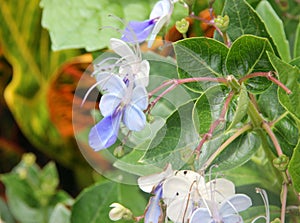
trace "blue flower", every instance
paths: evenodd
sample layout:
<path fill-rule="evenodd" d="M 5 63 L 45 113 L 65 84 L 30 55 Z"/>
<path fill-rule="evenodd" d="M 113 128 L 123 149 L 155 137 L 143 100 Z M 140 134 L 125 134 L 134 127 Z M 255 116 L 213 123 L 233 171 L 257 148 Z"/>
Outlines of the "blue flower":
<path fill-rule="evenodd" d="M 236 194 L 231 197 L 223 201 L 220 205 L 216 202 L 208 201 L 205 202 L 207 206 L 207 208 L 199 208 L 195 210 L 192 214 L 190 218 L 190 223 L 197 223 L 201 222 L 206 223 L 216 223 L 220 222 L 227 223 L 243 223 L 243 219 L 242 218 L 238 213 L 249 208 L 252 204 L 251 200 L 247 195 L 241 194 Z"/>
<path fill-rule="evenodd" d="M 119 76 L 115 75 L 111 75 L 101 84 L 101 88 L 107 93 L 102 96 L 99 106 L 102 114 L 104 118 L 92 128 L 89 134 L 89 145 L 96 151 L 98 151 L 109 147 L 116 142 L 121 122 L 122 121 L 129 130 L 136 131 L 140 131 L 145 127 L 146 119 L 144 112 L 148 105 L 148 97 L 147 92 L 144 86 L 134 84 L 133 75 L 128 75 L 128 77 L 123 79 Z"/>
<path fill-rule="evenodd" d="M 127 42 L 142 42 L 146 40 L 149 35 L 150 35 L 149 41 L 148 43 L 148 47 L 151 47 L 156 37 L 156 36 L 162 28 L 169 20 L 174 8 L 173 3 L 171 0 L 161 0 L 155 4 L 151 12 L 149 19 L 144 21 L 130 21 L 126 27 L 124 31 L 121 39 Z"/>
<path fill-rule="evenodd" d="M 162 184 L 160 184 L 154 189 L 153 194 L 155 195 L 151 197 L 148 205 L 145 212 L 144 223 L 158 223 L 160 218 L 162 214 L 162 212 L 160 204 L 160 199 L 161 201 L 163 191 Z"/>

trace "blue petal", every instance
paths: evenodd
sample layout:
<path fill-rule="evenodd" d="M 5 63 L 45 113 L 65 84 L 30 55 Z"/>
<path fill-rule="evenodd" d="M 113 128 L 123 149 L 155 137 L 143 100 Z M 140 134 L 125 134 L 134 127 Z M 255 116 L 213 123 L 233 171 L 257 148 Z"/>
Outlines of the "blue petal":
<path fill-rule="evenodd" d="M 232 214 L 236 214 L 241 211 L 245 210 L 248 208 L 252 205 L 252 201 L 251 200 L 247 195 L 241 194 L 237 194 L 225 200 L 221 203 L 220 210 L 220 215 L 223 216 L 224 216 Z"/>
<path fill-rule="evenodd" d="M 243 220 L 241 216 L 240 215 L 232 214 L 233 215 L 229 215 L 227 216 L 222 218 L 222 222 L 227 223 L 243 223 Z"/>
<path fill-rule="evenodd" d="M 143 111 L 135 105 L 133 104 L 128 104 L 125 109 L 124 114 L 123 121 L 126 126 L 129 130 L 136 131 L 140 131 L 145 127 L 146 121 L 146 117 Z"/>
<path fill-rule="evenodd" d="M 106 94 L 101 97 L 101 98 L 99 106 L 101 114 L 105 117 L 108 116 L 112 115 L 116 110 L 120 104 L 122 99 L 123 98 L 119 96 L 121 95 L 111 94 Z"/>
<path fill-rule="evenodd" d="M 120 111 L 113 114 L 115 115 L 105 117 L 90 130 L 89 137 L 89 145 L 96 151 L 97 151 L 108 148 L 116 142 L 120 125 L 121 118 L 122 116 L 122 112 Z"/>
<path fill-rule="evenodd" d="M 161 184 L 157 186 L 154 191 L 155 196 L 151 197 L 148 205 L 145 212 L 144 223 L 158 223 L 161 215 L 160 199 L 162 198 L 162 186 Z"/>
<path fill-rule="evenodd" d="M 145 87 L 141 86 L 138 86 L 134 88 L 132 95 L 132 100 L 131 98 L 132 104 L 134 104 L 142 110 L 145 110 L 148 106 L 148 95 L 146 90 Z"/>
<path fill-rule="evenodd" d="M 151 19 L 140 22 L 141 21 L 130 21 L 126 27 L 121 38 L 123 41 L 128 42 L 144 42 L 151 32 L 155 24 L 155 20 Z"/>
<path fill-rule="evenodd" d="M 195 210 L 192 214 L 189 222 L 192 223 L 198 223 L 200 222 L 205 223 L 209 223 L 213 222 L 213 220 L 208 211 L 206 208 L 199 208 Z"/>

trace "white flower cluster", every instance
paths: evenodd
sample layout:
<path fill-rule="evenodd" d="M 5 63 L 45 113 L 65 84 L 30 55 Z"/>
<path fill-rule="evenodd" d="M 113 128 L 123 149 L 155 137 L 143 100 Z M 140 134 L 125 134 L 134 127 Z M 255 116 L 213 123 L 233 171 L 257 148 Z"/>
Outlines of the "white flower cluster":
<path fill-rule="evenodd" d="M 217 222 L 230 223 L 240 223 L 244 221 L 238 212 L 244 211 L 252 205 L 251 199 L 246 194 L 235 194 L 235 185 L 229 180 L 222 178 L 218 178 L 205 183 L 205 178 L 198 173 L 190 170 L 173 171 L 171 165 L 168 165 L 163 172 L 148 176 L 140 177 L 138 181 L 139 187 L 145 192 L 154 194 L 154 196 L 150 198 L 149 204 L 145 212 L 145 223 L 157 223 L 161 219 L 165 217 L 171 220 L 175 223 L 199 223 L 213 223 Z M 161 202 L 162 203 L 165 208 L 162 208 Z M 164 214 L 163 209 L 166 210 Z"/>

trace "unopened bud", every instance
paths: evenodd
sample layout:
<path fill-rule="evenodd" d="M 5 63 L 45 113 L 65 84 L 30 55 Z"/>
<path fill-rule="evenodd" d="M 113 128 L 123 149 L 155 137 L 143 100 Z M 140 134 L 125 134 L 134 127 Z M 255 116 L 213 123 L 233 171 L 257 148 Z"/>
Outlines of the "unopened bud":
<path fill-rule="evenodd" d="M 217 27 L 223 32 L 224 32 L 228 29 L 229 21 L 229 17 L 227 15 L 223 16 L 219 16 L 221 15 L 217 16 L 218 17 L 214 19 L 214 20 L 216 27 Z"/>
<path fill-rule="evenodd" d="M 125 220 L 131 220 L 133 219 L 133 215 L 131 211 L 120 204 L 118 203 L 114 203 L 109 206 L 112 208 L 109 213 L 109 218 L 113 221 L 117 221 L 122 219 Z"/>
<path fill-rule="evenodd" d="M 273 164 L 278 170 L 283 172 L 286 171 L 286 170 L 288 166 L 289 161 L 289 157 L 287 157 L 287 156 L 283 154 L 284 155 L 279 156 L 279 157 L 274 159 L 273 162 Z"/>
<path fill-rule="evenodd" d="M 114 150 L 113 155 L 114 153 L 114 156 L 119 158 L 123 156 L 125 154 L 123 146 L 117 146 Z"/>
<path fill-rule="evenodd" d="M 35 163 L 36 159 L 36 156 L 32 153 L 26 153 L 28 154 L 24 154 L 22 158 L 22 160 L 26 166 L 31 166 Z"/>
<path fill-rule="evenodd" d="M 270 222 L 273 223 L 281 223 L 281 220 L 278 218 L 277 218 L 272 221 Z"/>
<path fill-rule="evenodd" d="M 182 34 L 184 34 L 188 31 L 189 25 L 189 21 L 188 21 L 184 18 L 180 21 L 176 21 L 176 25 L 175 23 L 176 28 L 178 31 L 179 32 Z"/>

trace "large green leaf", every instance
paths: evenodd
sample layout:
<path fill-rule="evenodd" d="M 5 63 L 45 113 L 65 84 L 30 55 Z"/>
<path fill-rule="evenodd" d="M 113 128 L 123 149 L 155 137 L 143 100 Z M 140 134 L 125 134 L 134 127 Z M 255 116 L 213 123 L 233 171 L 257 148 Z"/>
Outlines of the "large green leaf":
<path fill-rule="evenodd" d="M 225 170 L 234 168 L 239 166 L 243 164 L 248 161 L 251 157 L 258 149 L 261 144 L 261 141 L 258 135 L 254 132 L 248 132 L 236 138 L 228 147 L 227 145 L 226 149 L 214 160 L 213 164 L 215 164 L 219 166 L 218 170 Z"/>
<path fill-rule="evenodd" d="M 291 58 L 290 52 L 289 43 L 286 38 L 286 36 L 283 23 L 282 21 L 276 13 L 269 2 L 265 0 L 264 0 L 259 3 L 259 4 L 256 9 L 257 12 L 262 18 L 270 35 L 274 41 L 274 43 L 276 46 L 278 50 L 278 52 L 280 56 L 285 62 L 289 62 Z"/>
<path fill-rule="evenodd" d="M 98 183 L 87 188 L 83 190 L 76 200 L 72 208 L 71 217 L 71 223 L 80 223 L 84 222 L 95 223 L 101 222 L 108 223 L 112 221 L 109 218 L 110 205 L 115 202 L 120 203 L 133 211 L 134 215 L 138 216 L 142 214 L 143 210 L 146 206 L 146 201 L 140 192 L 140 190 L 135 186 L 122 185 L 112 182 L 106 182 L 102 183 Z"/>
<path fill-rule="evenodd" d="M 288 169 L 292 179 L 294 188 L 298 191 L 296 192 L 300 192 L 300 139 L 297 145 L 294 150 L 294 152 L 289 164 Z"/>
<path fill-rule="evenodd" d="M 291 156 L 296 145 L 298 141 L 299 134 L 296 122 L 291 116 L 281 105 L 278 98 L 278 88 L 275 84 L 267 90 L 267 91 L 260 95 L 258 102 L 259 107 L 261 112 L 268 121 L 272 122 L 272 129 L 278 140 L 283 151 L 285 155 Z M 268 137 L 268 142 L 275 155 L 276 151 L 273 142 Z"/>
<path fill-rule="evenodd" d="M 200 37 L 198 38 L 192 38 L 176 42 L 174 45 L 178 67 L 179 78 L 202 77 L 219 77 L 226 76 L 225 64 L 225 60 L 228 50 L 228 48 L 223 44 L 213 39 L 209 38 Z M 203 82 L 198 82 L 187 85 L 192 89 L 199 92 L 208 88 L 213 83 Z"/>
<path fill-rule="evenodd" d="M 282 61 L 272 53 L 268 53 L 269 58 L 277 73 L 280 81 L 281 82 L 287 87 L 291 90 L 292 94 L 287 94 L 285 91 L 280 88 L 278 88 L 278 94 L 279 100 L 283 107 L 285 107 L 296 119 L 300 120 L 300 87 L 299 83 L 300 69 L 295 66 L 292 66 Z"/>
<path fill-rule="evenodd" d="M 257 13 L 249 4 L 246 0 L 227 0 L 224 7 L 223 11 L 223 15 L 228 15 L 230 19 L 229 26 L 227 32 L 229 36 L 231 41 L 234 41 L 241 36 L 245 34 L 251 34 L 257 36 L 264 37 L 268 39 L 277 53 L 275 46 L 271 37 L 268 32 L 265 25 L 260 18 Z"/>
<path fill-rule="evenodd" d="M 91 51 L 107 47 L 111 37 L 116 37 L 120 35 L 117 30 L 117 29 L 125 27 L 123 23 L 132 20 L 139 20 L 141 21 L 147 18 L 151 10 L 151 6 L 156 0 L 148 0 L 138 1 L 130 0 L 126 1 L 120 0 L 111 1 L 107 0 L 99 0 L 87 1 L 81 0 L 63 1 L 56 0 L 52 1 L 46 0 L 42 0 L 40 5 L 43 9 L 42 25 L 49 30 L 51 37 L 53 50 L 58 50 L 70 48 L 86 48 L 86 50 Z M 109 15 L 115 16 L 120 18 L 110 17 Z"/>
<path fill-rule="evenodd" d="M 146 152 L 142 158 L 141 157 L 141 162 L 151 163 L 153 165 L 157 163 L 158 166 L 163 166 L 167 163 L 171 163 L 174 169 L 178 169 L 182 167 L 185 163 L 187 161 L 185 156 L 191 156 L 194 149 L 199 138 L 193 124 L 192 115 L 193 104 L 194 103 L 190 102 L 180 108 L 172 114 L 168 118 L 165 125 L 162 129 L 158 131 L 156 135 L 152 140 Z"/>

